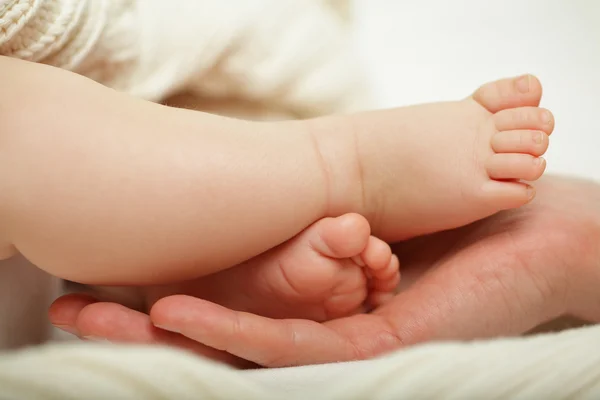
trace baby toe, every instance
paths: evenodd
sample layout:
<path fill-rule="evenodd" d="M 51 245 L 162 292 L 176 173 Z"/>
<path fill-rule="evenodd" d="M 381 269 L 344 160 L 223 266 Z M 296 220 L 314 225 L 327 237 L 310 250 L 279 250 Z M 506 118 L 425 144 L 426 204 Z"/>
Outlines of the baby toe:
<path fill-rule="evenodd" d="M 394 292 L 398 286 L 400 282 L 400 266 L 398 257 L 395 255 L 393 255 L 390 260 L 387 266 L 383 269 L 376 272 L 372 279 L 370 283 L 370 289 L 374 291 L 381 292 Z"/>
<path fill-rule="evenodd" d="M 532 130 L 538 130 L 550 135 L 554 128 L 554 118 L 552 113 L 546 109 L 535 107 L 520 107 L 522 108 L 517 108 L 500 111 L 493 116 L 494 123 L 498 131 L 521 130 L 527 129 Z"/>
<path fill-rule="evenodd" d="M 535 76 L 529 75 L 524 75 L 519 77 L 503 79 L 483 85 L 473 94 L 473 99 L 483 106 L 489 111 L 493 113 L 506 109 L 527 106 L 538 106 L 541 99 L 542 91 L 542 85 Z"/>
<path fill-rule="evenodd" d="M 526 154 L 511 154 L 495 154 L 488 159 L 486 166 L 487 172 L 490 178 L 498 180 L 520 180 L 533 181 L 539 179 L 545 170 L 546 164 L 545 160 L 540 157 L 536 157 Z"/>
<path fill-rule="evenodd" d="M 371 276 L 376 275 L 378 271 L 385 269 L 390 262 L 392 256 L 392 252 L 389 244 L 375 237 L 371 236 L 366 247 L 360 256 L 360 257 L 364 263 L 362 266 L 367 268 Z"/>
<path fill-rule="evenodd" d="M 498 210 L 506 210 L 519 207 L 524 205 L 531 201 L 535 196 L 535 188 L 522 182 L 512 181 L 505 181 L 489 180 L 481 187 L 481 197 L 487 201 L 490 206 Z"/>
<path fill-rule="evenodd" d="M 365 248 L 368 244 L 370 233 L 370 226 L 367 220 L 363 216 L 356 214 L 346 214 L 336 218 L 326 218 L 317 222 L 303 232 L 298 238 L 302 239 L 306 238 L 312 249 L 327 257 L 334 258 L 349 258 L 359 255 Z"/>
<path fill-rule="evenodd" d="M 512 131 L 502 131 L 492 136 L 491 143 L 492 149 L 497 153 L 524 153 L 539 157 L 547 151 L 549 144 L 549 137 L 543 131 L 527 130 L 514 130 Z"/>

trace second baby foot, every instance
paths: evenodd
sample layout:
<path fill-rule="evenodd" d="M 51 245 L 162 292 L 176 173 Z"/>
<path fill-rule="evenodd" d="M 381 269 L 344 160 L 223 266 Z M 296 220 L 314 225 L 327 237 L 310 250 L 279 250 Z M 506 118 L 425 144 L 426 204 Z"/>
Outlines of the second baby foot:
<path fill-rule="evenodd" d="M 544 172 L 547 163 L 541 156 L 546 152 L 554 125 L 553 114 L 549 111 L 538 107 L 542 91 L 539 81 L 534 76 L 526 75 L 521 77 L 501 80 L 483 85 L 473 95 L 461 101 L 429 104 L 343 116 L 324 117 L 310 122 L 310 129 L 326 162 L 330 185 L 343 182 L 339 176 L 354 171 L 356 181 L 362 182 L 361 191 L 344 192 L 343 199 L 361 204 L 371 224 L 374 235 L 391 242 L 464 225 L 506 209 L 519 207 L 529 202 L 534 196 L 534 189 L 523 181 L 536 181 Z M 335 165 L 347 165 L 336 171 Z M 334 186 L 331 191 L 335 194 L 339 187 Z M 348 155 L 354 154 L 354 162 Z"/>
<path fill-rule="evenodd" d="M 393 254 L 388 244 L 370 235 L 370 226 L 365 218 L 356 214 L 348 214 L 335 218 L 326 218 L 318 221 L 289 241 L 253 259 L 229 269 L 184 285 L 149 289 L 150 304 L 168 294 L 182 293 L 197 296 L 235 310 L 253 312 L 273 318 L 301 318 L 322 321 L 349 315 L 364 310 L 364 305 L 376 307 L 392 297 L 400 279 L 398 258 Z"/>

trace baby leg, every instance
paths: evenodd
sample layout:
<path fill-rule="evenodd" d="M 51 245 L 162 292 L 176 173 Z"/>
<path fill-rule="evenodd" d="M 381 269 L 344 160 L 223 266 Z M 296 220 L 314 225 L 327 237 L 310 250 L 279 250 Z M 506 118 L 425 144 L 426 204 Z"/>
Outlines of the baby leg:
<path fill-rule="evenodd" d="M 0 253 L 5 258 L 18 251 L 42 269 L 64 278 L 90 284 L 144 284 L 186 280 L 227 268 L 259 254 L 291 238 L 315 221 L 331 214 L 341 214 L 343 210 L 330 207 L 333 191 L 327 180 L 312 137 L 301 123 L 267 124 L 242 121 L 148 103 L 120 94 L 79 76 L 45 66 L 0 57 L 0 67 L 13 78 L 4 82 L 0 100 L 0 112 L 3 123 L 0 151 Z"/>

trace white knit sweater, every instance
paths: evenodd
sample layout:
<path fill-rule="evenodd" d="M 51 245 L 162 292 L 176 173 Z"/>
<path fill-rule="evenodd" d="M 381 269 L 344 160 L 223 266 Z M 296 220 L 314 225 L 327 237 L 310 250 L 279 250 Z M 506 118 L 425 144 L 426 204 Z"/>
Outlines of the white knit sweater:
<path fill-rule="evenodd" d="M 303 117 L 361 107 L 365 99 L 361 89 L 361 77 L 351 53 L 344 19 L 339 11 L 347 11 L 347 0 L 40 0 L 0 0 L 0 54 L 52 65 L 80 73 L 113 88 L 144 98 L 156 101 L 183 90 L 209 98 L 233 98 L 259 102 Z"/>

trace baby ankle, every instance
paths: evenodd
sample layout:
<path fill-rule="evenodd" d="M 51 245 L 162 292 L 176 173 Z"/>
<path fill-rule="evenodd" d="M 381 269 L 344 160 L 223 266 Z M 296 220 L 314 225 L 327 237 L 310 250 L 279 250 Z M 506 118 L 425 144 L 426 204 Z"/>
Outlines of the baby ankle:
<path fill-rule="evenodd" d="M 356 137 L 349 118 L 344 116 L 331 116 L 306 121 L 309 134 L 313 142 L 316 155 L 321 167 L 325 183 L 325 189 L 327 194 L 326 209 L 326 216 L 334 217 L 353 212 L 364 215 L 367 210 L 362 162 Z"/>

